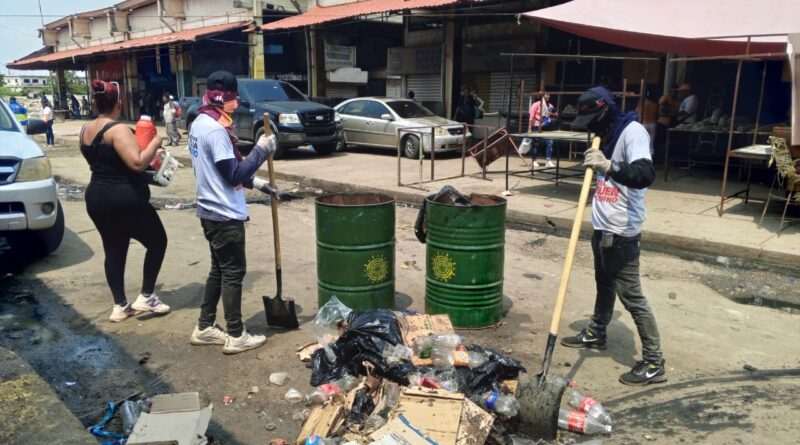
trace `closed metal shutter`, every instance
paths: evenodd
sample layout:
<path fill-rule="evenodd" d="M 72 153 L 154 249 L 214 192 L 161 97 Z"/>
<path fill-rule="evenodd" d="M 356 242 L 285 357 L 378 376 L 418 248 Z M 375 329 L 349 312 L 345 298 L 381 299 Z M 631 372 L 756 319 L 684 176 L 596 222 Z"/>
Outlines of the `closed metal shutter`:
<path fill-rule="evenodd" d="M 403 98 L 404 96 L 402 90 L 402 79 L 386 79 L 386 97 L 391 98 Z"/>
<path fill-rule="evenodd" d="M 443 115 L 444 108 L 442 102 L 442 77 L 438 74 L 433 74 L 429 75 L 408 75 L 407 80 L 406 91 L 414 91 L 415 95 L 415 100 L 428 108 L 437 115 Z"/>
<path fill-rule="evenodd" d="M 490 86 L 490 93 L 488 99 L 483 97 L 481 98 L 488 103 L 484 107 L 485 112 L 506 112 L 508 105 L 508 95 L 509 81 L 510 77 L 508 72 L 491 73 Z M 512 113 L 516 113 L 519 94 L 520 81 L 524 80 L 525 84 L 524 88 L 526 92 L 537 91 L 539 87 L 536 74 L 529 72 L 515 72 L 512 99 Z M 527 112 L 528 98 L 526 97 L 523 103 L 523 111 Z"/>
<path fill-rule="evenodd" d="M 352 98 L 358 96 L 358 85 L 327 84 L 325 88 L 325 96 L 329 98 Z"/>

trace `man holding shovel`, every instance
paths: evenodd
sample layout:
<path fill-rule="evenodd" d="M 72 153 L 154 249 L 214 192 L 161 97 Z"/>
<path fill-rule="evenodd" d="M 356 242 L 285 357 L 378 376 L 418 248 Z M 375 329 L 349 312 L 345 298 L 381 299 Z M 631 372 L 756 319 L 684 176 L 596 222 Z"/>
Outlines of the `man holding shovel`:
<path fill-rule="evenodd" d="M 602 138 L 601 149 L 591 148 L 585 152 L 583 167 L 597 171 L 597 184 L 592 207 L 592 221 L 594 232 L 592 239 L 597 294 L 593 316 L 589 325 L 576 336 L 563 338 L 562 345 L 575 348 L 606 349 L 606 329 L 612 318 L 616 295 L 631 315 L 636 325 L 643 349 L 642 359 L 628 372 L 620 376 L 620 382 L 627 385 L 642 386 L 667 380 L 657 324 L 648 302 L 641 289 L 639 267 L 641 226 L 646 216 L 644 204 L 645 190 L 654 182 L 655 173 L 650 154 L 648 132 L 639 122 L 635 112 L 624 112 L 618 108 L 610 91 L 600 86 L 584 92 L 578 99 L 579 114 L 572 127 L 584 128 Z"/>
<path fill-rule="evenodd" d="M 197 213 L 211 252 L 211 269 L 205 286 L 198 325 L 194 329 L 189 342 L 194 345 L 223 345 L 223 354 L 234 354 L 259 347 L 266 343 L 266 336 L 249 334 L 243 325 L 241 312 L 242 282 L 246 271 L 244 222 L 249 219 L 243 187 L 257 189 L 269 194 L 272 190 L 267 182 L 254 176 L 258 169 L 276 149 L 275 135 L 261 137 L 245 159 L 236 148 L 237 139 L 231 115 L 238 106 L 236 77 L 227 71 L 216 71 L 208 77 L 203 103 L 189 133 L 189 147 L 196 179 Z M 221 298 L 228 332 L 215 325 L 216 311 Z"/>

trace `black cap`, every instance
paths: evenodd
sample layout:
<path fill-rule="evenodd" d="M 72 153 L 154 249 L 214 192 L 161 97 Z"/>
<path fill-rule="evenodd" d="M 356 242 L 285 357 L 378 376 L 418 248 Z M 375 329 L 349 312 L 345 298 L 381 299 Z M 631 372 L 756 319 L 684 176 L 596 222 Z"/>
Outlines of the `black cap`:
<path fill-rule="evenodd" d="M 237 92 L 237 82 L 236 78 L 232 73 L 222 70 L 216 71 L 209 75 L 207 79 L 207 89 L 212 90 L 217 90 L 225 92 Z"/>
<path fill-rule="evenodd" d="M 585 129 L 588 124 L 609 105 L 614 105 L 613 95 L 606 89 L 602 87 L 595 87 L 581 94 L 578 100 L 578 115 L 572 123 L 573 129 Z"/>

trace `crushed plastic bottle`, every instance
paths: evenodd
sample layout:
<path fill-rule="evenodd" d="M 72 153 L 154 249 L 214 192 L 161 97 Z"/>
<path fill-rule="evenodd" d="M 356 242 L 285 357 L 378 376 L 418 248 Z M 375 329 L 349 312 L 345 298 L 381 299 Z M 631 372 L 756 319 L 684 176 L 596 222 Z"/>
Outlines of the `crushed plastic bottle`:
<path fill-rule="evenodd" d="M 348 374 L 341 378 L 333 381 L 332 383 L 340 388 L 342 392 L 348 392 L 356 387 L 360 384 L 361 380 L 360 378 L 352 376 Z"/>
<path fill-rule="evenodd" d="M 321 437 L 317 435 L 311 435 L 305 440 L 305 445 L 326 445 L 326 441 Z"/>
<path fill-rule="evenodd" d="M 588 416 L 584 412 L 574 409 L 559 408 L 558 427 L 564 429 L 574 432 L 589 435 L 601 433 L 609 435 L 612 431 L 612 426 L 604 424 L 598 420 Z"/>
<path fill-rule="evenodd" d="M 519 411 L 519 403 L 515 397 L 506 395 L 501 395 L 496 392 L 487 392 L 482 396 L 483 406 L 488 410 L 510 418 L 517 415 Z"/>
<path fill-rule="evenodd" d="M 403 360 L 410 360 L 414 352 L 411 348 L 409 348 L 402 344 L 392 345 L 387 343 L 384 348 L 383 355 L 386 359 L 389 364 L 394 364 L 399 363 Z"/>
<path fill-rule="evenodd" d="M 364 430 L 368 432 L 377 430 L 385 425 L 388 421 L 387 419 L 381 416 L 375 415 L 371 415 L 365 422 L 364 426 Z"/>
<path fill-rule="evenodd" d="M 321 389 L 324 384 L 320 388 L 316 389 L 305 397 L 306 403 L 312 405 L 321 404 L 325 403 L 331 399 L 333 393 L 328 393 L 325 389 Z"/>
<path fill-rule="evenodd" d="M 124 435 L 129 436 L 132 432 L 135 425 L 141 413 L 149 403 L 144 400 L 135 401 L 129 400 L 125 400 L 120 409 L 120 414 L 122 421 Z"/>
<path fill-rule="evenodd" d="M 278 386 L 282 386 L 289 381 L 289 374 L 286 372 L 278 372 L 270 374 L 269 379 L 270 383 Z"/>
<path fill-rule="evenodd" d="M 437 347 L 442 348 L 448 348 L 454 350 L 460 345 L 461 345 L 463 340 L 461 336 L 453 333 L 443 334 L 435 336 L 435 342 Z"/>
<path fill-rule="evenodd" d="M 485 355 L 479 352 L 473 352 L 468 352 L 468 366 L 472 369 L 478 368 L 484 364 L 489 359 Z"/>
<path fill-rule="evenodd" d="M 451 368 L 454 366 L 454 362 L 453 349 L 446 347 L 441 347 L 437 345 L 433 348 L 432 355 L 433 363 L 434 367 L 439 368 Z"/>
<path fill-rule="evenodd" d="M 605 424 L 612 425 L 612 419 L 601 404 L 591 397 L 586 396 L 576 389 L 570 389 L 569 402 L 569 406 L 585 413 L 589 416 Z"/>
<path fill-rule="evenodd" d="M 294 388 L 290 388 L 287 392 L 285 396 L 286 401 L 293 405 L 306 401 L 306 395 Z"/>

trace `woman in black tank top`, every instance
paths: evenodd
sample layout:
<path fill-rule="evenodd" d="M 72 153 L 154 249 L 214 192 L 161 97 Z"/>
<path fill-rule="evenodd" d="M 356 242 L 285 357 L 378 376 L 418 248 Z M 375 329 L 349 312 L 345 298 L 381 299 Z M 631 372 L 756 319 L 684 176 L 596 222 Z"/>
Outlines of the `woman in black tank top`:
<path fill-rule="evenodd" d="M 144 150 L 140 148 L 130 128 L 117 122 L 122 110 L 118 84 L 94 79 L 92 83 L 94 104 L 99 114 L 98 118 L 85 125 L 80 133 L 80 150 L 88 163 L 92 173 L 85 195 L 87 211 L 101 236 L 105 253 L 105 273 L 114 301 L 110 322 L 120 322 L 139 312 L 167 313 L 170 308 L 160 300 L 154 292 L 157 278 L 163 261 L 167 243 L 165 230 L 155 210 L 149 202 L 150 194 L 147 175 L 144 171 L 162 145 L 162 138 L 157 136 Z M 131 238 L 137 240 L 146 248 L 141 292 L 133 304 L 128 302 L 125 293 L 124 276 L 127 253 Z"/>

